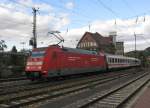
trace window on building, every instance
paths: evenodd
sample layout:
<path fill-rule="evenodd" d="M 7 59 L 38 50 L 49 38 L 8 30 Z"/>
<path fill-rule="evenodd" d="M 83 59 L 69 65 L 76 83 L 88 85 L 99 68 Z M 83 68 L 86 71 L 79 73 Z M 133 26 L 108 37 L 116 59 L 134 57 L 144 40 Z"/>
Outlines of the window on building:
<path fill-rule="evenodd" d="M 80 48 L 80 44 L 79 43 L 78 48 Z"/>
<path fill-rule="evenodd" d="M 82 43 L 80 43 L 80 48 L 82 48 Z"/>
<path fill-rule="evenodd" d="M 96 46 L 96 42 L 93 42 L 93 46 Z"/>
<path fill-rule="evenodd" d="M 88 46 L 90 47 L 90 42 L 88 42 Z"/>
<path fill-rule="evenodd" d="M 91 42 L 89 42 L 89 46 L 91 47 Z"/>
<path fill-rule="evenodd" d="M 82 42 L 82 46 L 84 49 L 84 42 Z"/>
<path fill-rule="evenodd" d="M 93 46 L 93 42 L 89 42 L 91 43 L 91 46 Z"/>

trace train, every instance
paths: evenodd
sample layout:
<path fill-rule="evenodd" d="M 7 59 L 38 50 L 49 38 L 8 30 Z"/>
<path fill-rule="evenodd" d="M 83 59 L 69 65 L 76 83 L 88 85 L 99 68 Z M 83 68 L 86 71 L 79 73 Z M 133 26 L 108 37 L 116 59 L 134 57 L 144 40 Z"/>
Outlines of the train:
<path fill-rule="evenodd" d="M 63 47 L 58 46 L 60 45 L 51 45 L 47 47 L 36 48 L 32 50 L 32 54 L 28 57 L 25 69 L 26 74 L 27 78 L 34 80 L 35 79 L 39 79 L 46 78 L 44 79 L 55 77 L 71 75 L 88 73 L 95 72 L 102 72 L 115 69 L 119 69 L 132 67 L 139 66 L 141 65 L 141 61 L 139 59 L 130 57 L 127 57 L 119 55 L 107 54 L 101 52 L 95 51 L 91 51 L 82 49 Z"/>

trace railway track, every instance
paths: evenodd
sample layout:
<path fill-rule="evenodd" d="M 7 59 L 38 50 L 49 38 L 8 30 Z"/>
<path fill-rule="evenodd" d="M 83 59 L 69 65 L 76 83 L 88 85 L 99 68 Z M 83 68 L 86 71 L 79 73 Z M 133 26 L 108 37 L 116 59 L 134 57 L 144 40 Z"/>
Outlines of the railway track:
<path fill-rule="evenodd" d="M 123 106 L 125 102 L 129 99 L 141 89 L 144 85 L 148 83 L 150 79 L 148 78 L 150 77 L 149 73 L 147 73 L 143 74 L 143 75 L 136 78 L 122 85 L 120 85 L 117 87 L 105 91 L 100 93 L 96 93 L 96 94 L 87 98 L 76 102 L 64 107 L 65 108 L 119 108 Z"/>
<path fill-rule="evenodd" d="M 21 80 L 26 80 L 28 78 L 24 77 L 21 77 L 17 78 L 8 78 L 0 79 L 0 83 L 3 82 L 18 81 Z"/>
<path fill-rule="evenodd" d="M 42 88 L 47 88 L 45 87 L 60 85 L 62 82 L 62 84 L 64 83 L 68 83 L 66 82 L 70 81 L 74 82 L 82 80 L 87 80 L 88 82 L 87 78 L 91 78 L 91 76 L 86 76 L 88 77 L 78 78 L 77 76 L 77 79 L 69 79 L 61 81 L 60 79 L 60 81 L 52 82 L 45 81 L 30 83 L 26 83 L 22 85 L 16 85 L 18 86 L 14 85 L 4 86 L 1 87 L 0 85 L 0 96 L 16 93 L 23 92 L 28 90 L 32 90 Z M 107 75 L 106 77 L 106 74 L 101 74 L 97 76 L 93 76 L 93 78 L 102 77 L 99 79 L 104 79 L 115 76 L 115 74 L 113 74 L 109 76 Z M 119 74 L 118 72 L 117 76 Z M 120 75 L 122 74 L 121 72 Z"/>
<path fill-rule="evenodd" d="M 20 79 L 22 78 L 18 78 L 15 80 L 13 81 L 8 81 L 9 80 L 7 79 L 3 79 L 6 80 L 9 82 L 1 82 L 0 85 L 0 95 L 7 94 L 7 93 L 11 93 L 15 92 L 14 93 L 19 91 L 28 90 L 35 88 L 46 87 L 46 86 L 50 86 L 52 85 L 43 84 L 45 83 L 49 83 L 49 82 L 57 84 L 57 83 L 54 82 L 60 82 L 65 81 L 64 84 L 66 81 L 64 80 L 67 80 L 75 79 L 76 82 L 76 79 L 80 79 L 78 80 L 82 79 L 80 78 L 85 79 L 89 77 L 90 79 L 91 75 L 85 75 L 87 76 L 83 75 L 85 76 L 81 75 L 83 76 L 77 76 L 69 77 L 72 79 L 69 79 L 67 76 L 67 79 L 63 78 L 64 79 L 60 78 L 62 79 L 57 78 L 59 79 L 53 79 L 49 81 L 50 80 L 46 81 L 45 80 L 41 81 L 32 82 L 29 80 L 25 80 L 27 79 L 23 80 L 20 81 L 20 80 L 17 81 L 17 79 Z M 101 73 L 100 75 L 96 74 L 93 75 L 97 75 L 101 77 L 102 77 L 108 74 L 108 73 Z M 112 72 L 110 73 L 109 74 L 115 74 Z M 123 71 L 125 72 L 128 70 Z M 129 72 L 131 70 L 130 68 Z"/>
<path fill-rule="evenodd" d="M 19 80 L 9 81 L 8 80 L 5 82 L 0 82 L 0 91 L 3 90 L 5 90 L 17 87 L 17 86 L 21 86 L 22 84 L 22 86 L 29 85 L 31 82 L 30 81 L 26 79 L 21 79 L 23 80 Z"/>
<path fill-rule="evenodd" d="M 25 91 L 18 93 L 6 95 L 0 97 L 0 107 L 5 108 L 14 108 L 24 106 L 38 102 L 43 101 L 47 99 L 51 99 L 62 96 L 70 94 L 76 92 L 88 90 L 90 88 L 94 86 L 101 85 L 112 81 L 122 77 L 126 77 L 132 74 L 133 73 L 119 73 L 115 75 L 106 76 L 102 77 L 96 76 L 92 78 L 89 79 L 87 78 L 81 81 L 72 82 L 67 84 L 66 83 L 61 85 L 57 85 L 50 87 L 40 88 L 32 90 Z"/>

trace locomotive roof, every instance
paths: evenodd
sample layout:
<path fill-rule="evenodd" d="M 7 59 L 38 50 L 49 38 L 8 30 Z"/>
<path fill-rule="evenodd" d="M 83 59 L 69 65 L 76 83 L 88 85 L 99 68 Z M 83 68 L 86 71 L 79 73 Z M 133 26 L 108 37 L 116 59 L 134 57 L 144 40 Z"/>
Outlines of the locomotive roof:
<path fill-rule="evenodd" d="M 77 53 L 84 54 L 95 54 L 96 56 L 97 52 L 95 51 L 91 51 L 82 49 L 78 49 L 74 48 L 63 47 L 62 50 L 64 51 Z"/>
<path fill-rule="evenodd" d="M 96 55 L 98 53 L 95 51 L 91 51 L 82 49 L 70 48 L 66 47 L 62 47 L 63 52 L 64 51 L 76 53 L 85 54 L 91 54 Z M 42 51 L 46 49 L 47 48 L 49 47 L 39 47 L 41 48 L 37 48 L 32 51 Z M 54 46 L 61 48 L 57 45 L 51 45 L 49 46 L 53 46 L 56 47 Z"/>
<path fill-rule="evenodd" d="M 33 51 L 42 51 L 48 48 L 49 47 L 41 47 L 33 49 Z"/>

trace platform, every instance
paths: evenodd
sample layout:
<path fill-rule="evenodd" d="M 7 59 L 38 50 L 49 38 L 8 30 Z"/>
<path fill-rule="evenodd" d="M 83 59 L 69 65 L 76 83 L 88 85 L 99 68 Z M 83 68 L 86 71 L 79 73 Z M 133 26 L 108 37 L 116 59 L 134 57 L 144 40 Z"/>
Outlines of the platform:
<path fill-rule="evenodd" d="M 132 108 L 150 108 L 150 86 L 148 86 L 144 92 L 142 94 L 136 101 L 132 106 Z"/>

